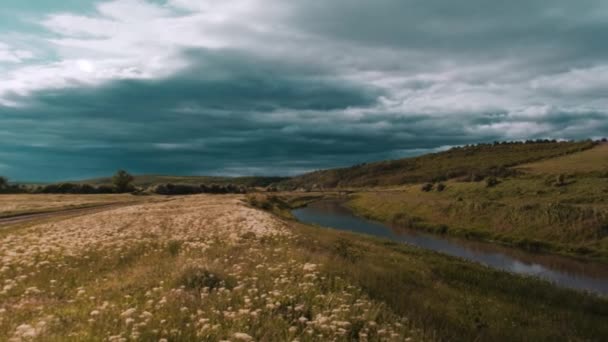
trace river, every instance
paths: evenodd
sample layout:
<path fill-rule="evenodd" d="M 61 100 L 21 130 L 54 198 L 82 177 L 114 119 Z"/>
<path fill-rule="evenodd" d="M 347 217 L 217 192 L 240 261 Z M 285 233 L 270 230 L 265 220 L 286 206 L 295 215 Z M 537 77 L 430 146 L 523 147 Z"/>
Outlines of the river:
<path fill-rule="evenodd" d="M 608 297 L 608 266 L 600 263 L 590 262 L 585 262 L 562 256 L 527 252 L 522 250 L 489 243 L 479 242 L 425 233 L 368 220 L 355 215 L 338 200 L 325 200 L 310 204 L 305 207 L 292 210 L 293 215 L 303 223 L 314 224 L 331 228 L 375 236 L 405 243 L 483 264 L 490 267 L 513 273 L 537 277 L 553 283 L 559 286 L 596 293 Z"/>

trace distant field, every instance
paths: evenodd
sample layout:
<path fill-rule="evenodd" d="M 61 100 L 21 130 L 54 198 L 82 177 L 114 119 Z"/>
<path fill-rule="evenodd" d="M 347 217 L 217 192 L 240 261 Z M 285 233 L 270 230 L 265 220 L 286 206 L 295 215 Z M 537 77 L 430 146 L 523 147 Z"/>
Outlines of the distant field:
<path fill-rule="evenodd" d="M 602 143 L 591 149 L 582 152 L 523 165 L 519 166 L 518 169 L 537 174 L 581 173 L 600 172 L 608 172 L 608 143 Z"/>
<path fill-rule="evenodd" d="M 65 195 L 43 194 L 18 194 L 14 195 L 0 194 L 0 217 L 19 214 L 41 212 L 63 209 L 122 202 L 130 202 L 147 201 L 153 198 L 149 196 L 143 197 L 134 196 L 129 194 L 111 194 L 89 195 Z"/>
<path fill-rule="evenodd" d="M 259 186 L 264 187 L 274 183 L 286 180 L 286 178 L 282 177 L 225 177 L 203 176 L 177 176 L 155 175 L 135 175 L 134 185 L 146 187 L 157 184 L 169 183 L 178 184 L 219 184 L 230 184 L 254 187 Z M 111 184 L 111 178 L 107 177 L 108 178 L 100 178 L 78 181 L 74 183 L 85 183 L 93 185 L 106 185 Z"/>

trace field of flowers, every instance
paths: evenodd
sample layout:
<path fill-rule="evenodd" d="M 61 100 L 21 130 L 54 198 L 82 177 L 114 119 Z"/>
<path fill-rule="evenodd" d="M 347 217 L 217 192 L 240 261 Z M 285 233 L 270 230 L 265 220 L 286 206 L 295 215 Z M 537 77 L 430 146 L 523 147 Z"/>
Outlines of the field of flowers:
<path fill-rule="evenodd" d="M 159 203 L 142 204 L 0 232 L 0 340 L 23 341 L 347 341 L 355 339 L 363 341 L 401 341 L 418 340 L 419 336 L 408 319 L 395 314 L 386 304 L 368 298 L 362 290 L 342 277 L 324 271 L 323 259 L 297 249 L 296 235 L 287 224 L 270 214 L 247 207 L 239 196 L 210 196 L 200 195 Z"/>

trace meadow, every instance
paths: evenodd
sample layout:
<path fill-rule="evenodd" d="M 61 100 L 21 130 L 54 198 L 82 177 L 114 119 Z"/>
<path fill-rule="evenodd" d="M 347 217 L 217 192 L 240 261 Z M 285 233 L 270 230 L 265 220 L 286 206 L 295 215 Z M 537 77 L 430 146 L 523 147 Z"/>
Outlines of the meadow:
<path fill-rule="evenodd" d="M 149 203 L 66 219 L 52 220 L 8 230 L 0 235 L 0 340 L 21 341 L 183 341 L 202 340 L 209 341 L 346 340 L 350 339 L 400 341 L 418 337 L 418 333 L 403 316 L 397 315 L 383 302 L 370 299 L 363 290 L 337 275 L 326 274 L 321 259 L 294 247 L 297 243 L 297 234 L 283 222 L 270 214 L 246 207 L 237 196 L 193 196 L 160 203 Z"/>
<path fill-rule="evenodd" d="M 435 183 L 421 183 L 389 187 L 360 189 L 353 194 L 348 204 L 354 211 L 363 216 L 381 221 L 440 234 L 446 234 L 516 246 L 535 251 L 555 252 L 583 258 L 589 258 L 608 261 L 608 170 L 605 165 L 608 158 L 608 144 L 601 144 L 584 151 L 542 161 L 519 165 L 513 168 L 516 174 L 505 177 L 493 177 L 484 181 L 472 182 L 456 179 Z"/>
<path fill-rule="evenodd" d="M 68 218 L 53 218 L 0 229 L 0 340 L 19 341 L 331 341 L 562 340 L 600 340 L 608 336 L 606 299 L 555 287 L 539 280 L 517 276 L 420 249 L 387 241 L 300 224 L 289 219 L 289 207 L 319 198 L 315 195 L 301 197 L 294 193 L 282 195 L 200 195 L 173 198 L 169 201 L 139 204 Z M 254 208 L 249 204 L 253 196 L 257 198 Z"/>

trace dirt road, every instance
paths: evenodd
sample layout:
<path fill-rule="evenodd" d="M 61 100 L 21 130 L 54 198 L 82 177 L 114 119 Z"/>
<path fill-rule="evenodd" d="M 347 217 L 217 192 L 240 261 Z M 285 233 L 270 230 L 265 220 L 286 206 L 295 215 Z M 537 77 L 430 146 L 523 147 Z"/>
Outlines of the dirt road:
<path fill-rule="evenodd" d="M 68 217 L 99 212 L 103 211 L 137 204 L 141 204 L 136 202 L 123 202 L 121 203 L 115 203 L 95 205 L 85 207 L 65 209 L 60 209 L 49 211 L 34 213 L 21 214 L 2 218 L 0 218 L 0 228 L 7 226 L 26 222 L 59 217 Z"/>

